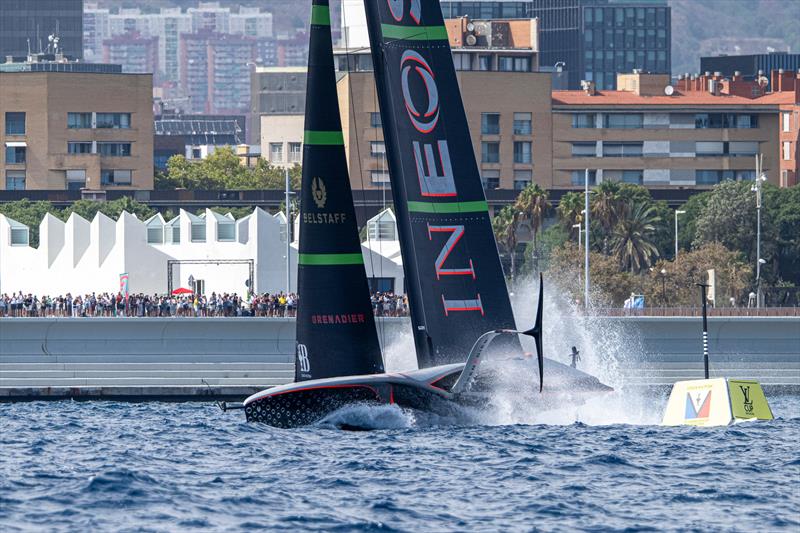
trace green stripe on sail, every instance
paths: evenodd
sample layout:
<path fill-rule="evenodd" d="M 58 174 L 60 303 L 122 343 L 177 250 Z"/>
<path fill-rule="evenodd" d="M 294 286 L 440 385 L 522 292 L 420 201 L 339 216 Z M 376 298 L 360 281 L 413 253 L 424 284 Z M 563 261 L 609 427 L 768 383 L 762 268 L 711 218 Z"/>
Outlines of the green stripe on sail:
<path fill-rule="evenodd" d="M 445 26 L 407 26 L 387 24 L 381 24 L 382 34 L 384 39 L 412 40 L 448 40 L 448 35 Z"/>
<path fill-rule="evenodd" d="M 330 12 L 328 6 L 320 5 L 312 5 L 311 20 L 311 25 L 330 25 Z"/>
<path fill-rule="evenodd" d="M 409 201 L 408 206 L 409 211 L 421 213 L 442 213 L 446 214 L 457 213 L 477 213 L 488 212 L 488 203 L 484 200 L 479 201 L 459 202 L 431 202 Z"/>
<path fill-rule="evenodd" d="M 341 131 L 307 131 L 304 132 L 304 143 L 312 145 L 344 145 L 343 135 Z"/>
<path fill-rule="evenodd" d="M 340 254 L 333 253 L 329 254 L 299 254 L 299 265 L 311 265 L 315 266 L 326 265 L 352 265 L 363 264 L 363 257 L 361 253 L 342 253 Z"/>

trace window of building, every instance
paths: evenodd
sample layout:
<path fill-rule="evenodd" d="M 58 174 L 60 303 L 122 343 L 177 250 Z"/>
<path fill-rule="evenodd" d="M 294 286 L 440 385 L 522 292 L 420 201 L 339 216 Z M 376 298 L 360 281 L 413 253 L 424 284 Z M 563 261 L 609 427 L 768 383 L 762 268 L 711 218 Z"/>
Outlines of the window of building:
<path fill-rule="evenodd" d="M 728 153 L 734 157 L 753 156 L 759 153 L 759 143 L 756 141 L 732 141 L 728 143 Z"/>
<path fill-rule="evenodd" d="M 222 242 L 230 242 L 235 240 L 235 225 L 234 221 L 220 221 L 217 225 L 217 241 Z"/>
<path fill-rule="evenodd" d="M 68 190 L 79 190 L 85 187 L 86 183 L 86 173 L 85 169 L 71 169 L 66 171 L 66 184 Z"/>
<path fill-rule="evenodd" d="M 635 142 L 617 143 L 603 142 L 603 157 L 642 157 L 643 147 L 643 142 Z"/>
<path fill-rule="evenodd" d="M 298 142 L 289 142 L 288 145 L 288 154 L 290 163 L 300 163 L 302 160 L 302 143 Z"/>
<path fill-rule="evenodd" d="M 201 243 L 206 242 L 206 221 L 203 219 L 199 220 L 190 222 L 190 228 L 191 242 L 196 242 Z"/>
<path fill-rule="evenodd" d="M 586 170 L 573 170 L 571 174 L 571 184 L 574 186 L 584 186 L 586 179 Z M 596 170 L 589 170 L 589 185 L 594 186 L 596 183 Z"/>
<path fill-rule="evenodd" d="M 283 143 L 269 143 L 269 147 L 270 161 L 273 162 L 283 162 Z"/>
<path fill-rule="evenodd" d="M 390 182 L 389 172 L 382 170 L 371 170 L 370 173 L 371 182 L 374 184 L 385 184 Z"/>
<path fill-rule="evenodd" d="M 514 190 L 522 190 L 530 184 L 532 180 L 532 170 L 514 170 Z"/>
<path fill-rule="evenodd" d="M 131 143 L 113 142 L 97 142 L 98 149 L 98 153 L 103 156 L 126 157 L 131 155 Z"/>
<path fill-rule="evenodd" d="M 716 141 L 697 141 L 695 147 L 695 152 L 697 156 L 722 156 L 724 153 L 724 143 Z"/>
<path fill-rule="evenodd" d="M 481 161 L 484 163 L 499 163 L 500 157 L 500 142 L 481 142 Z"/>
<path fill-rule="evenodd" d="M 532 114 L 523 112 L 515 112 L 513 126 L 515 135 L 531 135 L 532 131 Z"/>
<path fill-rule="evenodd" d="M 25 227 L 10 227 L 10 242 L 11 246 L 29 246 L 29 228 Z"/>
<path fill-rule="evenodd" d="M 68 142 L 68 147 L 67 154 L 92 154 L 92 142 Z"/>
<path fill-rule="evenodd" d="M 621 180 L 626 183 L 641 184 L 643 183 L 643 170 L 622 170 Z"/>
<path fill-rule="evenodd" d="M 461 71 L 467 71 L 472 70 L 471 65 L 471 54 L 465 53 L 454 53 L 453 58 L 455 69 Z"/>
<path fill-rule="evenodd" d="M 24 170 L 6 170 L 6 190 L 25 190 L 26 175 Z"/>
<path fill-rule="evenodd" d="M 99 129 L 126 129 L 130 128 L 131 113 L 97 113 L 95 125 Z"/>
<path fill-rule="evenodd" d="M 737 170 L 735 174 L 736 174 L 736 181 L 755 181 L 755 170 Z"/>
<path fill-rule="evenodd" d="M 596 142 L 572 142 L 572 157 L 596 157 Z"/>
<path fill-rule="evenodd" d="M 713 185 L 717 184 L 721 181 L 722 177 L 722 171 L 718 170 L 696 170 L 695 174 L 695 178 L 696 184 L 701 185 Z"/>
<path fill-rule="evenodd" d="M 12 143 L 7 143 L 6 146 L 5 158 L 6 164 L 24 164 L 26 161 L 26 146 L 21 146 L 9 145 Z"/>
<path fill-rule="evenodd" d="M 69 112 L 68 114 L 67 127 L 70 129 L 88 129 L 92 127 L 92 113 L 88 112 Z"/>
<path fill-rule="evenodd" d="M 695 128 L 700 129 L 739 128 L 744 129 L 752 129 L 758 127 L 758 115 L 752 114 L 709 113 L 699 113 L 695 115 Z"/>
<path fill-rule="evenodd" d="M 498 56 L 498 71 L 514 71 L 514 60 L 513 56 Z"/>
<path fill-rule="evenodd" d="M 787 112 L 783 112 L 785 113 L 782 113 L 782 131 L 785 132 L 790 132 L 791 130 L 790 123 L 791 117 L 791 113 Z"/>
<path fill-rule="evenodd" d="M 496 113 L 481 113 L 481 133 L 485 135 L 496 135 L 500 133 L 500 114 Z"/>
<path fill-rule="evenodd" d="M 478 70 L 483 71 L 492 71 L 492 56 L 488 55 L 478 55 Z"/>
<path fill-rule="evenodd" d="M 573 128 L 596 128 L 596 114 L 592 113 L 575 113 L 572 117 L 572 124 Z"/>
<path fill-rule="evenodd" d="M 382 125 L 381 114 L 378 112 L 370 112 L 370 126 L 374 128 L 378 128 L 383 126 Z"/>
<path fill-rule="evenodd" d="M 639 113 L 610 113 L 605 115 L 605 128 L 622 129 L 634 129 L 643 127 L 643 114 Z"/>
<path fill-rule="evenodd" d="M 26 130 L 25 125 L 26 114 L 23 112 L 5 112 L 5 135 L 25 135 Z"/>
<path fill-rule="evenodd" d="M 500 188 L 500 171 L 487 169 L 482 171 L 481 175 L 481 179 L 483 184 L 484 189 L 488 190 L 492 190 Z"/>
<path fill-rule="evenodd" d="M 193 147 L 191 150 L 191 158 L 195 160 L 203 159 L 202 158 L 202 150 L 201 148 Z"/>
<path fill-rule="evenodd" d="M 370 240 L 383 241 L 391 241 L 396 240 L 396 226 L 393 220 L 388 215 L 375 220 L 370 221 L 368 225 L 368 232 Z"/>
<path fill-rule="evenodd" d="M 513 143 L 514 159 L 514 163 L 525 164 L 530 164 L 532 161 L 532 150 L 531 145 L 533 144 L 529 141 L 516 141 Z"/>
<path fill-rule="evenodd" d="M 370 141 L 370 153 L 372 157 L 376 157 L 381 158 L 385 157 L 386 151 L 385 145 L 384 141 Z"/>
<path fill-rule="evenodd" d="M 101 169 L 101 183 L 105 185 L 129 185 L 132 181 L 132 170 L 112 169 Z"/>
<path fill-rule="evenodd" d="M 159 219 L 155 218 L 147 224 L 147 244 L 164 244 L 164 228 Z"/>
<path fill-rule="evenodd" d="M 513 71 L 518 72 L 531 72 L 531 59 L 528 57 L 515 57 L 513 63 Z"/>
<path fill-rule="evenodd" d="M 783 144 L 783 160 L 791 160 L 791 142 L 789 141 L 784 141 Z"/>

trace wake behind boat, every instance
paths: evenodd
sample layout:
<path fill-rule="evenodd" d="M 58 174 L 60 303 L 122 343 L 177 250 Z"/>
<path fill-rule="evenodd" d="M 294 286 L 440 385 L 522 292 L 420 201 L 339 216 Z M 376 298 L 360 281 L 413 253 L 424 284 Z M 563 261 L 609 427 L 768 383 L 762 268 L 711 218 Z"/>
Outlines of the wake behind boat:
<path fill-rule="evenodd" d="M 610 390 L 593 377 L 550 360 L 545 364 L 541 349 L 543 285 L 541 278 L 536 326 L 526 331 L 517 330 L 491 225 L 490 216 L 473 150 L 440 6 L 436 0 L 364 0 L 379 102 L 419 371 L 385 373 L 364 268 L 346 162 L 333 63 L 328 0 L 312 0 L 305 124 L 298 273 L 299 298 L 295 383 L 262 391 L 243 402 L 247 419 L 282 427 L 295 427 L 311 423 L 346 405 L 362 402 L 385 403 L 443 414 L 461 405 L 483 403 L 497 391 L 505 366 L 525 363 L 519 334 L 531 336 L 536 341 L 537 367 L 528 361 L 529 379 L 522 373 L 511 377 L 510 390 L 534 390 L 538 368 L 538 389 L 549 394 L 574 391 L 597 392 Z M 544 389 L 544 367 L 559 379 Z"/>

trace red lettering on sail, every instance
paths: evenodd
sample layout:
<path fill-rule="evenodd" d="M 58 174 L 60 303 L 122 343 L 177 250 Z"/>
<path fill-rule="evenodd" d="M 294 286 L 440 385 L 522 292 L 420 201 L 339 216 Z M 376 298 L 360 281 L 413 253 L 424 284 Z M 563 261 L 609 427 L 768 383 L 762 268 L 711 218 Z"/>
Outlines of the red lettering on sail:
<path fill-rule="evenodd" d="M 433 240 L 433 233 L 451 233 L 447 241 L 446 241 L 435 262 L 435 268 L 438 280 L 441 276 L 448 275 L 466 275 L 476 279 L 473 263 L 471 257 L 469 260 L 469 266 L 461 268 L 444 268 L 444 264 L 448 257 L 464 234 L 466 228 L 462 225 L 452 225 L 446 226 L 432 225 L 428 224 L 428 230 L 429 240 Z"/>
<path fill-rule="evenodd" d="M 473 311 L 479 311 L 483 317 L 484 311 L 479 293 L 475 299 L 467 300 L 452 300 L 446 299 L 444 295 L 442 295 L 442 300 L 444 308 L 445 316 L 449 316 L 450 312 Z"/>

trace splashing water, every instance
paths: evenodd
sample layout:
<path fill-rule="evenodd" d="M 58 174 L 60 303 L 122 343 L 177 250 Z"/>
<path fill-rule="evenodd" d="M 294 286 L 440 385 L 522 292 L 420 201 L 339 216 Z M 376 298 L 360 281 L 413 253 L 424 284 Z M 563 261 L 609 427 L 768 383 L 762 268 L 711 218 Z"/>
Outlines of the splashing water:
<path fill-rule="evenodd" d="M 544 315 L 543 319 L 544 357 L 565 364 L 571 364 L 571 347 L 575 346 L 581 353 L 578 368 L 614 388 L 614 392 L 590 396 L 566 393 L 544 400 L 538 395 L 535 363 L 532 359 L 519 364 L 504 365 L 499 377 L 503 385 L 492 395 L 490 405 L 479 412 L 466 413 L 466 420 L 483 425 L 544 424 L 564 425 L 579 422 L 592 425 L 625 424 L 659 424 L 666 397 L 661 393 L 640 388 L 627 387 L 620 367 L 643 352 L 641 339 L 633 332 L 623 330 L 617 322 L 612 323 L 599 317 L 585 316 L 575 303 L 569 300 L 568 292 L 560 287 L 560 280 L 545 280 Z M 417 368 L 413 338 L 410 332 L 396 330 L 387 334 L 384 351 L 387 371 L 393 372 Z M 538 279 L 531 276 L 516 280 L 511 293 L 511 299 L 518 327 L 525 328 L 534 325 L 538 292 Z M 523 349 L 534 353 L 535 347 L 532 338 L 522 337 Z M 510 358 L 520 354 L 508 354 Z M 548 377 L 545 370 L 545 384 Z"/>

